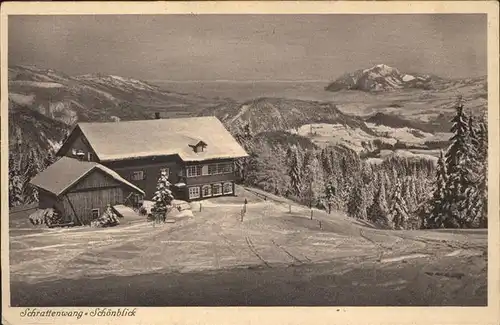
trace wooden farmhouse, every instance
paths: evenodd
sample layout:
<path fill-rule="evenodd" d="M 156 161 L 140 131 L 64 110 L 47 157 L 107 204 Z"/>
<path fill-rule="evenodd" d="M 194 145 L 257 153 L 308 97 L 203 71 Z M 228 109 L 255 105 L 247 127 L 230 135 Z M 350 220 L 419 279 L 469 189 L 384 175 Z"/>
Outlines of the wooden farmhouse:
<path fill-rule="evenodd" d="M 95 162 L 80 161 L 72 158 L 62 157 L 31 180 L 31 184 L 35 185 L 38 189 L 39 197 L 39 209 L 53 209 L 59 212 L 66 221 L 77 225 L 86 225 L 100 216 L 108 205 L 123 204 L 132 197 L 143 196 L 144 192 L 109 168 Z"/>
<path fill-rule="evenodd" d="M 189 201 L 218 196 L 234 194 L 234 183 L 237 177 L 234 168 L 234 159 L 249 156 L 216 117 L 201 117 L 166 119 L 160 119 L 157 115 L 157 119 L 132 121 L 92 123 L 79 123 L 72 131 L 56 155 L 102 164 L 145 192 L 145 199 L 151 199 L 156 189 L 157 181 L 162 170 L 167 172 L 174 196 L 178 199 Z"/>

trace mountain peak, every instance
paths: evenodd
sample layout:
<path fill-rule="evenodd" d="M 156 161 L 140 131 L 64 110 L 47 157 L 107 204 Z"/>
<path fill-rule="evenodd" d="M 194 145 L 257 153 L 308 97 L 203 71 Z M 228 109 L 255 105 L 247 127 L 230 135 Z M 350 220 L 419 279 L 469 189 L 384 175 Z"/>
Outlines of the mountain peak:
<path fill-rule="evenodd" d="M 410 74 L 404 73 L 394 67 L 381 63 L 370 68 L 357 70 L 351 73 L 346 74 L 337 79 L 325 88 L 329 91 L 352 90 L 358 90 L 370 92 L 388 91 L 392 91 L 400 89 L 412 88 L 427 89 L 433 89 L 437 82 L 441 80 L 440 78 L 430 78 L 430 76 L 419 74 Z"/>

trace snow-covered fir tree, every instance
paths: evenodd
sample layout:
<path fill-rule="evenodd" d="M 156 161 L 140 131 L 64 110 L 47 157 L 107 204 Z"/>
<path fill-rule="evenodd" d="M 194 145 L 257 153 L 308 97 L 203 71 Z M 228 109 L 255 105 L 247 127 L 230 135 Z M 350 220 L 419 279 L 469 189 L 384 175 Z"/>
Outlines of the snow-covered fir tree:
<path fill-rule="evenodd" d="M 407 205 L 402 195 L 403 191 L 403 184 L 401 180 L 397 179 L 394 186 L 394 190 L 391 199 L 391 204 L 389 208 L 389 224 L 392 228 L 397 229 L 405 229 L 407 223 L 409 218 L 409 215 Z"/>
<path fill-rule="evenodd" d="M 328 149 L 324 148 L 321 152 L 320 156 L 325 178 L 330 179 L 331 176 L 334 172 L 332 164 L 331 154 L 330 154 Z"/>
<path fill-rule="evenodd" d="M 168 208 L 171 204 L 174 198 L 171 189 L 170 190 L 171 185 L 168 179 L 168 175 L 166 171 L 162 170 L 159 178 L 157 182 L 156 190 L 152 199 L 154 203 L 151 211 L 154 216 L 156 221 L 165 221 Z"/>
<path fill-rule="evenodd" d="M 477 183 L 478 183 L 478 195 L 480 196 L 480 200 L 478 200 L 478 208 L 481 212 L 479 221 L 478 226 L 483 228 L 487 227 L 488 221 L 488 132 L 486 116 L 484 114 L 480 120 L 478 124 L 478 130 L 477 134 L 478 138 L 478 149 L 479 161 L 481 169 Z"/>
<path fill-rule="evenodd" d="M 36 151 L 31 150 L 28 154 L 23 168 L 24 172 L 21 178 L 23 182 L 22 187 L 23 191 L 24 203 L 32 203 L 38 201 L 38 192 L 37 188 L 30 184 L 31 179 L 35 177 L 38 173 L 45 168 L 40 164 L 44 160 L 38 159 Z"/>
<path fill-rule="evenodd" d="M 469 228 L 476 227 L 487 227 L 487 211 L 487 137 L 485 125 L 483 124 L 484 120 L 480 121 L 477 126 L 471 117 L 469 120 L 469 130 L 467 138 L 468 150 L 468 155 L 465 163 L 468 171 L 468 186 L 465 190 L 465 199 L 463 203 L 463 209 L 466 211 L 465 226 Z"/>
<path fill-rule="evenodd" d="M 292 195 L 299 196 L 301 192 L 302 188 L 302 158 L 298 149 L 296 145 L 290 147 L 287 155 L 289 159 L 288 166 L 288 174 L 290 179 L 291 185 L 291 191 Z"/>
<path fill-rule="evenodd" d="M 347 203 L 347 211 L 348 215 L 354 218 L 365 220 L 367 219 L 366 207 L 364 191 L 364 185 L 361 179 L 358 178 L 350 193 L 349 200 Z"/>
<path fill-rule="evenodd" d="M 387 217 L 389 212 L 386 195 L 385 184 L 385 174 L 383 171 L 382 174 L 378 176 L 379 185 L 378 189 L 375 194 L 373 201 L 367 212 L 368 217 L 371 221 L 384 227 L 389 227 L 388 219 Z"/>
<path fill-rule="evenodd" d="M 470 177 L 469 163 L 466 161 L 469 157 L 469 146 L 467 142 L 468 126 L 468 120 L 463 108 L 463 104 L 460 100 L 456 106 L 456 114 L 452 120 L 453 124 L 451 130 L 453 134 L 451 138 L 451 143 L 445 155 L 447 174 L 446 196 L 444 204 L 446 213 L 449 215 L 446 219 L 446 227 L 463 227 L 466 225 L 467 213 L 463 203 L 466 199 L 466 190 L 469 185 Z"/>
<path fill-rule="evenodd" d="M 467 154 L 464 158 L 464 165 L 467 172 L 466 182 L 464 190 L 464 199 L 461 208 L 464 212 L 463 219 L 460 226 L 469 228 L 474 227 L 480 219 L 481 215 L 481 209 L 479 208 L 481 197 L 479 186 L 479 179 L 482 172 L 482 167 L 483 163 L 480 160 L 478 149 L 479 149 L 479 141 L 477 135 L 476 127 L 473 116 L 470 116 L 468 120 L 468 127 L 466 137 Z"/>
<path fill-rule="evenodd" d="M 449 215 L 445 209 L 446 197 L 447 193 L 446 192 L 447 177 L 446 166 L 442 150 L 440 151 L 440 155 L 437 166 L 435 179 L 434 184 L 434 188 L 432 198 L 430 203 L 431 207 L 430 215 L 424 217 L 424 228 L 440 228 L 444 226 Z"/>
<path fill-rule="evenodd" d="M 324 196 L 324 192 L 325 188 L 324 183 L 324 179 L 322 167 L 316 154 L 317 153 L 311 152 L 308 156 L 305 174 L 304 179 L 305 183 L 308 188 L 306 191 L 311 206 L 317 206 Z"/>

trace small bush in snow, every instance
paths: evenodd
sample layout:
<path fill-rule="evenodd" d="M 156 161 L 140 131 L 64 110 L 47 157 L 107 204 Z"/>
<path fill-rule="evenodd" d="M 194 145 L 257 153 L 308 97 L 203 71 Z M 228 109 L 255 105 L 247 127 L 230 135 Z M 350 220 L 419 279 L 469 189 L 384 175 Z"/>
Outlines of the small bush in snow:
<path fill-rule="evenodd" d="M 109 205 L 107 208 L 101 216 L 95 220 L 94 219 L 91 223 L 91 227 L 108 227 L 115 226 L 119 224 L 119 218 L 113 211 Z"/>
<path fill-rule="evenodd" d="M 139 214 L 145 216 L 148 214 L 147 211 L 147 209 L 145 207 L 141 206 L 138 211 Z"/>
<path fill-rule="evenodd" d="M 34 225 L 40 225 L 45 224 L 50 227 L 53 226 L 63 224 L 64 222 L 62 215 L 58 213 L 54 209 L 50 208 L 48 209 L 38 209 L 33 213 L 29 216 L 29 218 L 30 222 Z"/>
<path fill-rule="evenodd" d="M 37 209 L 36 211 L 29 215 L 29 219 L 32 225 L 40 225 L 45 223 L 45 217 L 46 209 Z"/>

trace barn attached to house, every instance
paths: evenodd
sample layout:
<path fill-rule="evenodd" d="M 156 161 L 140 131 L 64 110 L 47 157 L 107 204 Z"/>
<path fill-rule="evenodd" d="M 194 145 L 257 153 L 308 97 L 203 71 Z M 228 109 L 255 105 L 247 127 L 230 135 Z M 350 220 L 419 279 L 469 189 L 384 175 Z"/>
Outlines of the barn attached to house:
<path fill-rule="evenodd" d="M 99 163 L 115 171 L 122 177 L 145 192 L 145 199 L 152 199 L 160 173 L 165 171 L 172 186 L 172 192 L 176 198 L 189 201 L 225 195 L 234 195 L 234 184 L 238 177 L 235 171 L 235 159 L 249 156 L 219 120 L 214 116 L 165 119 L 161 119 L 157 115 L 157 119 L 113 122 L 83 123 L 77 124 L 59 150 L 57 155 Z"/>
<path fill-rule="evenodd" d="M 143 191 L 122 177 L 114 171 L 96 162 L 81 161 L 67 157 L 62 157 L 32 179 L 30 183 L 37 187 L 39 195 L 39 209 L 48 209 L 52 208 L 60 214 L 65 222 L 71 222 L 77 225 L 87 225 L 102 214 L 108 205 L 127 204 L 134 200 L 141 200 L 144 195 Z"/>

